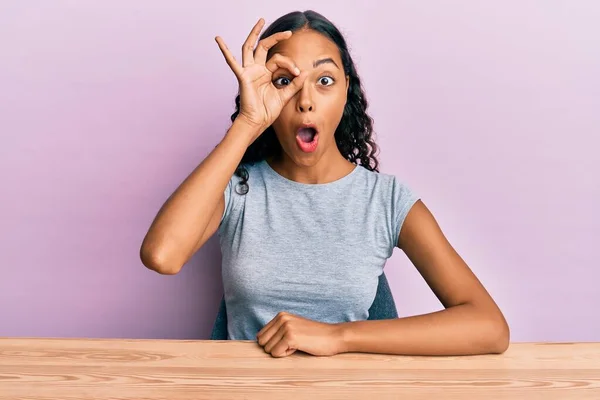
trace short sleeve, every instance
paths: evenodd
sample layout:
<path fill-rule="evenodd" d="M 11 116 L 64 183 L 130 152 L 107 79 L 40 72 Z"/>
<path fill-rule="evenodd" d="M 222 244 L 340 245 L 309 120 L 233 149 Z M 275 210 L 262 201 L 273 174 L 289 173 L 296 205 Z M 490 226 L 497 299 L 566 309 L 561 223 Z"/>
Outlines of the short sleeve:
<path fill-rule="evenodd" d="M 392 244 L 392 249 L 397 246 L 398 239 L 405 220 L 412 206 L 419 200 L 419 196 L 409 187 L 398 179 L 397 177 L 393 177 L 392 184 L 392 203 L 391 207 L 392 225 L 390 241 Z"/>
<path fill-rule="evenodd" d="M 223 193 L 224 199 L 224 207 L 223 214 L 222 214 L 220 223 L 221 225 L 226 218 L 227 218 L 231 211 L 232 205 L 232 194 L 234 182 L 235 175 L 233 176 L 232 176 L 227 185 Z"/>

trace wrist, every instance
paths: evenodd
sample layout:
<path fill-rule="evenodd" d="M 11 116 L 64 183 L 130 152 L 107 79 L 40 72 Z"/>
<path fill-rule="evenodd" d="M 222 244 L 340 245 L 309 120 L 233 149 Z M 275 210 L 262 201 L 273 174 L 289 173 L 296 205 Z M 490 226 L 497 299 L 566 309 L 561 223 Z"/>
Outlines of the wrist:
<path fill-rule="evenodd" d="M 258 136 L 259 137 L 265 129 L 255 123 L 251 122 L 242 115 L 238 115 L 235 119 L 232 125 L 232 129 L 242 132 L 250 137 L 253 142 Z"/>
<path fill-rule="evenodd" d="M 343 353 L 351 352 L 350 340 L 350 336 L 351 332 L 350 331 L 351 323 L 346 322 L 342 323 L 335 324 L 334 336 L 336 351 L 338 354 Z"/>

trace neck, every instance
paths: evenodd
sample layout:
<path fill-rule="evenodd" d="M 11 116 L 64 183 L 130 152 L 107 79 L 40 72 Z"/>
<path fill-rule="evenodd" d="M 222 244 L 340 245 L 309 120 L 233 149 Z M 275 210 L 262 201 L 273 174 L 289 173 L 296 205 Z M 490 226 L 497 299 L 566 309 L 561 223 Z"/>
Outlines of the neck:
<path fill-rule="evenodd" d="M 332 182 L 342 178 L 352 172 L 356 166 L 344 158 L 338 150 L 335 153 L 330 155 L 324 154 L 316 163 L 302 164 L 291 159 L 284 151 L 280 157 L 266 159 L 270 166 L 278 173 L 287 179 L 301 183 L 310 184 L 322 184 Z"/>

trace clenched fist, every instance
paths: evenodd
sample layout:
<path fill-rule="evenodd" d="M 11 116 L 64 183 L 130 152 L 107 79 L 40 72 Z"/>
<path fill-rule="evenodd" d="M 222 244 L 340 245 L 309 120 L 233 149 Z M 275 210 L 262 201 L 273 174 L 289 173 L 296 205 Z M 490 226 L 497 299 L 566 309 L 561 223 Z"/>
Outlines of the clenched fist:
<path fill-rule="evenodd" d="M 324 323 L 314 321 L 307 319 L 285 312 L 280 312 L 277 316 L 261 329 L 257 335 L 258 344 L 263 347 L 265 351 L 275 357 L 283 357 L 291 355 L 298 350 L 317 356 L 330 356 L 343 352 L 343 338 L 341 325 Z"/>

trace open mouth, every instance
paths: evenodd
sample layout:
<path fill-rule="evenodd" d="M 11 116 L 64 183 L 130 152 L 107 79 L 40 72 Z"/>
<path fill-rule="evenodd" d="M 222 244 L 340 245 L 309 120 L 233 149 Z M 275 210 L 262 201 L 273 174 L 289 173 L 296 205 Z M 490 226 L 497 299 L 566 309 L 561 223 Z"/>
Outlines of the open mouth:
<path fill-rule="evenodd" d="M 307 128 L 302 128 L 298 131 L 297 135 L 300 140 L 305 143 L 311 143 L 314 139 L 317 134 L 317 130 L 311 127 L 305 127 Z"/>
<path fill-rule="evenodd" d="M 296 136 L 296 140 L 297 144 L 301 151 L 308 153 L 314 152 L 317 148 L 319 135 L 317 130 L 312 126 L 302 126 L 297 132 Z"/>

